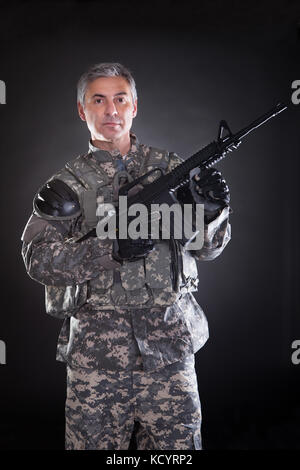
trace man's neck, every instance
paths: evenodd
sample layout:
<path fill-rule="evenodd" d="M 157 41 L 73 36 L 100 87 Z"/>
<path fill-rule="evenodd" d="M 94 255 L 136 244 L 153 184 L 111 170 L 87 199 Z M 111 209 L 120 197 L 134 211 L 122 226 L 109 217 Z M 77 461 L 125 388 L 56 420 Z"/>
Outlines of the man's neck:
<path fill-rule="evenodd" d="M 94 139 L 92 135 L 91 139 L 92 145 L 102 150 L 105 150 L 110 152 L 113 151 L 117 149 L 120 153 L 123 156 L 127 155 L 131 147 L 131 145 L 130 136 L 126 137 L 127 138 L 118 139 L 111 141 Z"/>

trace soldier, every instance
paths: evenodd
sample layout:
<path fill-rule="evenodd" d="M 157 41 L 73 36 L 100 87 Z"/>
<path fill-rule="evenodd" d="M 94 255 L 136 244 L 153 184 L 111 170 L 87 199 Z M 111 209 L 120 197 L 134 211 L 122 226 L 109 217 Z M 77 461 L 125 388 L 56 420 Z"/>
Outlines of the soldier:
<path fill-rule="evenodd" d="M 191 293 L 197 290 L 198 278 L 196 260 L 212 260 L 220 254 L 230 239 L 229 208 L 229 190 L 220 173 L 213 169 L 201 172 L 200 177 L 191 177 L 189 186 L 176 192 L 180 203 L 204 204 L 205 223 L 204 244 L 200 251 L 187 251 L 178 241 L 142 239 L 112 240 L 90 236 L 98 221 L 96 214 L 97 204 L 110 203 L 117 204 L 119 187 L 154 168 L 169 172 L 182 161 L 176 154 L 144 145 L 130 132 L 133 119 L 137 113 L 137 96 L 134 79 L 125 67 L 117 63 L 103 63 L 92 66 L 78 81 L 78 113 L 90 131 L 89 151 L 68 162 L 39 189 L 34 199 L 34 209 L 22 235 L 22 256 L 29 276 L 45 286 L 46 313 L 64 320 L 58 341 L 57 360 L 66 362 L 67 372 L 66 423 L 66 449 L 74 450 L 91 449 L 127 449 L 134 429 L 138 449 L 201 449 L 201 410 L 194 364 L 194 355 L 208 339 L 208 329 L 206 317 Z"/>

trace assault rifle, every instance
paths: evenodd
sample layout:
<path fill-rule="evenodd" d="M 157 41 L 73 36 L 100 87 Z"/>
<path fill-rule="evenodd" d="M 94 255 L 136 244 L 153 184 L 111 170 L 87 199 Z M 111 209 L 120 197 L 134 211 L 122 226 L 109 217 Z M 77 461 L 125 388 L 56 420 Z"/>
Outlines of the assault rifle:
<path fill-rule="evenodd" d="M 248 134 L 262 125 L 272 118 L 276 116 L 288 107 L 279 102 L 275 107 L 255 120 L 250 124 L 238 132 L 233 135 L 225 119 L 220 122 L 217 140 L 212 142 L 193 155 L 181 164 L 176 167 L 170 172 L 165 175 L 160 168 L 155 168 L 133 181 L 122 186 L 119 191 L 119 196 L 127 196 L 130 190 L 135 186 L 139 185 L 151 175 L 155 172 L 160 171 L 160 175 L 154 182 L 146 184 L 137 193 L 128 196 L 127 201 L 127 208 L 136 203 L 143 204 L 151 213 L 151 205 L 167 203 L 169 206 L 177 202 L 174 192 L 178 189 L 188 184 L 190 179 L 190 171 L 197 168 L 203 169 L 212 167 L 234 150 L 238 148 L 242 141 Z M 94 229 L 76 241 L 80 241 L 91 236 L 96 236 L 96 229 Z"/>
<path fill-rule="evenodd" d="M 129 190 L 134 186 L 140 183 L 154 172 L 160 170 L 161 176 L 153 182 L 144 186 L 144 188 L 133 196 L 128 197 L 128 207 L 136 203 L 141 203 L 148 207 L 151 204 L 160 203 L 174 203 L 174 198 L 170 195 L 179 188 L 188 184 L 190 171 L 198 167 L 201 169 L 211 167 L 227 156 L 228 153 L 238 148 L 244 137 L 257 128 L 286 109 L 288 107 L 279 103 L 269 111 L 235 134 L 232 133 L 225 119 L 220 122 L 217 140 L 212 142 L 189 158 L 170 172 L 164 175 L 161 169 L 154 169 L 133 181 L 125 185 L 120 188 L 119 195 L 127 195 Z M 227 131 L 227 135 L 223 135 L 224 131 Z"/>

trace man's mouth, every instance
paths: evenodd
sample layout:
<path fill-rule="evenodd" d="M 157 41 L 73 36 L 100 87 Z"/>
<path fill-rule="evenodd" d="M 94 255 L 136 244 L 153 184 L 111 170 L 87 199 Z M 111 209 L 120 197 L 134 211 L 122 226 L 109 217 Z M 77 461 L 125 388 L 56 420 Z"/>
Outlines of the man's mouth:
<path fill-rule="evenodd" d="M 117 122 L 116 122 L 105 122 L 104 125 L 112 126 L 116 126 L 121 124 Z"/>

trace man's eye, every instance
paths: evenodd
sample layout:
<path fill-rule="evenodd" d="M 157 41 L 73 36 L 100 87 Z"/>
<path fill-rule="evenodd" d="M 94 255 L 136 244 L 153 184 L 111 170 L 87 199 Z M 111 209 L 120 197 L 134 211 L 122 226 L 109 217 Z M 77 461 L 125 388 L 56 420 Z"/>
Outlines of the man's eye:
<path fill-rule="evenodd" d="M 123 102 L 126 100 L 122 97 L 119 97 L 118 100 L 121 104 Z"/>
<path fill-rule="evenodd" d="M 97 104 L 101 103 L 104 101 L 100 98 L 97 98 L 95 101 Z"/>

